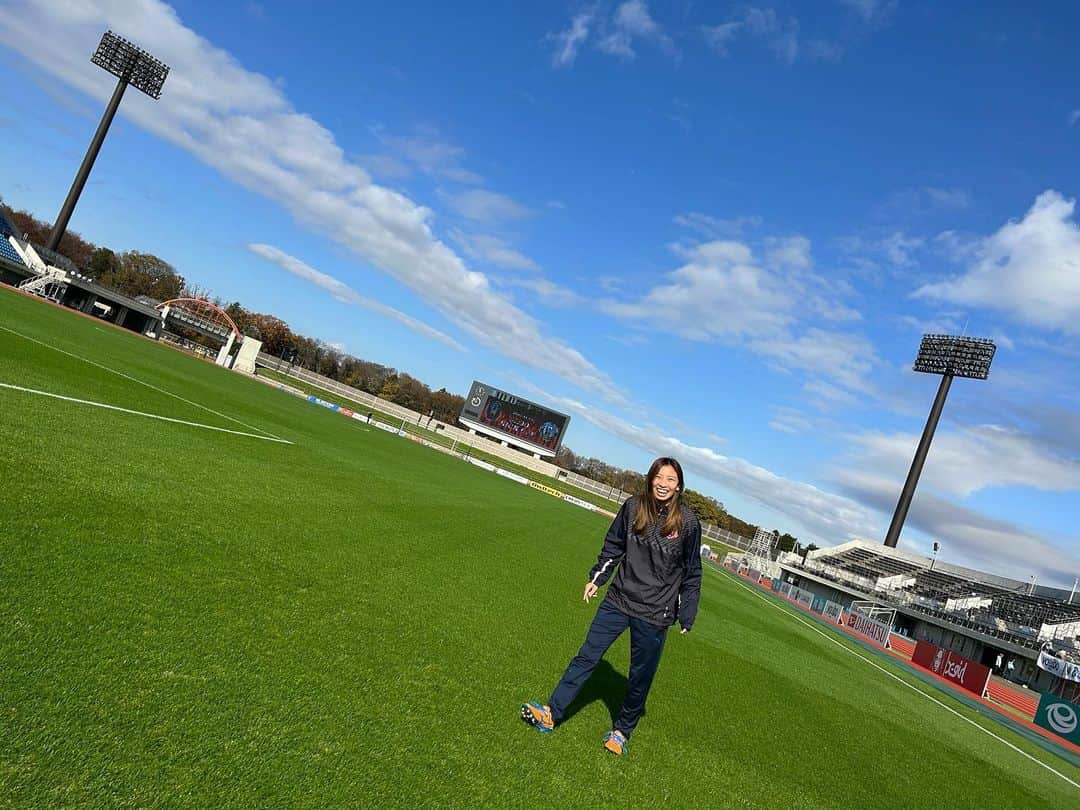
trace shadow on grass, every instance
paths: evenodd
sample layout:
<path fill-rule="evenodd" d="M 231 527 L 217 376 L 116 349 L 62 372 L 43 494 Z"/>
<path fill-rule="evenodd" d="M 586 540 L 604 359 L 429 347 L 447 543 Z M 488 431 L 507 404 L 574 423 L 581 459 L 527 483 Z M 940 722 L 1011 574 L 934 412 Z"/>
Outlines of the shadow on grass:
<path fill-rule="evenodd" d="M 606 706 L 610 715 L 613 727 L 620 712 L 628 681 L 626 676 L 618 672 L 605 658 L 596 667 L 588 680 L 566 710 L 560 724 L 565 724 L 580 711 L 593 702 L 602 701 Z"/>

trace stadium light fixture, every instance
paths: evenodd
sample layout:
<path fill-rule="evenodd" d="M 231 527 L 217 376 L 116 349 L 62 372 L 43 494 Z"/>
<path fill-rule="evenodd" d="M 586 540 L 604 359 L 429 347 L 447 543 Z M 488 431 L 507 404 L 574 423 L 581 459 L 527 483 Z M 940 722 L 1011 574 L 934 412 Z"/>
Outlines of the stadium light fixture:
<path fill-rule="evenodd" d="M 890 547 L 896 547 L 909 508 L 953 378 L 958 377 L 983 380 L 987 379 L 996 347 L 992 340 L 987 339 L 937 334 L 928 334 L 923 337 L 914 366 L 914 371 L 941 375 L 942 379 L 883 544 Z"/>
<path fill-rule="evenodd" d="M 51 250 L 57 250 L 78 200 L 126 89 L 130 85 L 156 100 L 160 98 L 163 86 L 169 72 L 169 67 L 142 49 L 109 30 L 103 36 L 90 61 L 118 78 L 114 91 L 50 234 L 46 247 Z"/>

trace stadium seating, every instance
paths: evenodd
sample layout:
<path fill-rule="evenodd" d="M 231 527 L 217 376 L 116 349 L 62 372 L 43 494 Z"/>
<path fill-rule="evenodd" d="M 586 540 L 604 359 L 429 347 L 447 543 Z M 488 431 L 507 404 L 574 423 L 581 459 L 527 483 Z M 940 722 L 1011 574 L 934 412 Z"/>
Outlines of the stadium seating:
<path fill-rule="evenodd" d="M 816 575 L 873 595 L 877 598 L 903 605 L 930 616 L 1030 647 L 1038 647 L 1040 632 L 1045 626 L 1080 621 L 1080 605 L 1034 593 L 1027 593 L 1028 584 L 936 562 L 905 552 L 861 541 L 853 541 L 830 549 L 821 549 L 808 555 L 802 567 Z"/>
<path fill-rule="evenodd" d="M 20 265 L 24 264 L 19 255 L 15 250 L 5 235 L 0 240 L 0 255 L 10 261 Z"/>
<path fill-rule="evenodd" d="M 0 213 L 0 255 L 9 260 L 19 265 L 24 265 L 24 263 L 7 238 L 14 235 L 18 239 L 18 234 L 14 226 L 7 217 Z"/>

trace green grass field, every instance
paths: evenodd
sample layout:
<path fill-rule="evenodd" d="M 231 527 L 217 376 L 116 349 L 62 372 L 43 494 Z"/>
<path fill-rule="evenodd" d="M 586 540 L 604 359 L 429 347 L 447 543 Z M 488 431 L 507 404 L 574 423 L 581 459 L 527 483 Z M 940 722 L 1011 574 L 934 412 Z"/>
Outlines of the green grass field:
<path fill-rule="evenodd" d="M 1077 804 L 1079 769 L 898 670 L 902 684 L 848 653 L 851 641 L 832 642 L 723 573 L 706 571 L 699 622 L 688 637 L 672 634 L 644 717 L 625 759 L 610 758 L 598 745 L 621 696 L 628 654 L 626 638 L 617 643 L 566 723 L 551 735 L 539 735 L 517 719 L 522 700 L 546 697 L 580 642 L 595 608 L 580 602 L 581 586 L 600 546 L 606 519 L 160 345 L 0 289 L 0 383 L 238 432 L 230 433 L 0 387 L 0 804 L 16 806 L 602 806 L 1063 808 Z M 924 690 L 1033 758 L 1035 762 L 926 699 Z"/>
<path fill-rule="evenodd" d="M 513 472 L 534 480 L 541 479 L 545 477 L 530 469 L 484 451 L 483 446 L 488 443 L 481 437 L 474 438 L 472 445 L 463 445 L 439 431 L 429 430 L 410 421 L 404 421 L 399 417 L 395 417 L 356 401 L 269 368 L 259 368 L 258 375 L 267 379 L 283 383 L 306 393 L 315 395 L 329 402 L 352 409 L 361 414 L 373 413 L 375 418 L 386 424 L 398 427 L 406 432 L 447 448 L 459 448 L 459 453 L 467 450 L 472 457 L 491 463 L 507 471 Z M 618 511 L 619 502 L 595 494 L 571 485 L 567 482 L 548 479 L 543 482 L 547 485 L 611 512 Z"/>

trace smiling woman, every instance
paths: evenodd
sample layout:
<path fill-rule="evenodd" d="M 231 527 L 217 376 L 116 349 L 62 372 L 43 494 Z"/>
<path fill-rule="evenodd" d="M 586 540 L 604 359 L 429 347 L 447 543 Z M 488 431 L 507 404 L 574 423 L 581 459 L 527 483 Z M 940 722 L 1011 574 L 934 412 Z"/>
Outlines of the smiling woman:
<path fill-rule="evenodd" d="M 677 459 L 662 457 L 654 461 L 644 479 L 644 492 L 625 501 L 605 537 L 603 548 L 584 588 L 583 599 L 587 604 L 607 581 L 613 581 L 593 620 L 582 647 L 570 663 L 546 705 L 531 701 L 520 708 L 523 721 L 540 731 L 550 732 L 567 717 L 570 707 L 610 646 L 628 628 L 631 636 L 631 658 L 627 688 L 618 717 L 603 743 L 606 750 L 618 756 L 626 753 L 628 741 L 645 710 L 645 704 L 660 661 L 668 628 L 677 621 L 683 635 L 690 631 L 697 614 L 702 572 L 699 550 L 701 531 L 695 514 L 680 502 L 684 484 L 682 468 Z"/>

